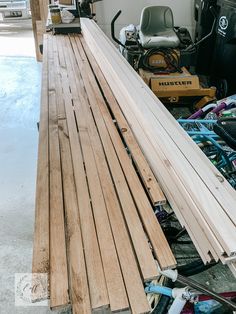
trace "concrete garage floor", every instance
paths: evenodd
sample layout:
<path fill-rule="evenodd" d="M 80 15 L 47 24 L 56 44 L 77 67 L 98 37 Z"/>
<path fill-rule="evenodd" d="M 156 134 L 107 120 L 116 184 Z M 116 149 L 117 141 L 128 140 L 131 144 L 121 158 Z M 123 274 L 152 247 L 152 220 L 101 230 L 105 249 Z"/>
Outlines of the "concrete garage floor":
<path fill-rule="evenodd" d="M 0 12 L 0 56 L 18 56 L 31 57 L 35 57 L 35 51 L 32 30 L 32 24 L 30 19 L 26 20 L 17 20 L 3 21 Z"/>
<path fill-rule="evenodd" d="M 38 136 L 37 123 L 39 119 L 41 65 L 34 60 L 34 43 L 30 20 L 13 22 L 2 22 L 0 17 L 0 137 L 0 314 L 46 314 L 52 312 L 46 307 L 16 307 L 14 287 L 15 273 L 31 273 L 34 220 L 35 182 L 36 176 L 37 152 Z M 232 275 L 227 269 L 219 265 L 208 271 L 193 278 L 218 292 L 236 290 L 236 285 Z"/>
<path fill-rule="evenodd" d="M 31 20 L 5 23 L 0 21 L 0 145 L 0 314 L 29 314 L 33 313 L 42 314 L 51 313 L 46 306 L 15 307 L 15 273 L 30 273 L 31 269 L 33 240 L 34 218 L 35 187 L 38 137 L 37 123 L 39 119 L 40 86 L 41 76 L 41 65 L 35 61 L 33 36 L 31 28 Z"/>

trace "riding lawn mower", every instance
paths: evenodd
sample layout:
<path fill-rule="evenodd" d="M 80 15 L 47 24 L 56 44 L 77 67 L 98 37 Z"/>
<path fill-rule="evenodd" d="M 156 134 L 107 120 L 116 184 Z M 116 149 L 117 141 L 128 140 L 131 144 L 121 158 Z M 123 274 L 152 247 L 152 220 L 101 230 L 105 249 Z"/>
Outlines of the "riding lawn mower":
<path fill-rule="evenodd" d="M 143 9 L 139 26 L 129 25 L 121 30 L 119 40 L 115 35 L 115 21 L 119 18 L 121 11 L 116 14 L 112 21 L 111 26 L 112 37 L 115 42 L 119 44 L 120 51 L 130 64 L 139 74 L 156 95 L 166 105 L 170 104 L 175 105 L 179 104 L 184 105 L 194 105 L 197 109 L 202 107 L 216 99 L 216 87 L 208 87 L 202 84 L 198 76 L 190 73 L 189 69 L 195 62 L 196 53 L 196 48 L 199 43 L 193 43 L 189 32 L 186 28 L 174 26 L 174 22 L 172 10 L 166 6 L 151 6 Z M 202 39 L 201 42 L 206 39 L 213 33 L 216 19 L 215 17 L 211 32 Z M 212 7 L 212 13 L 214 16 L 214 11 Z"/>

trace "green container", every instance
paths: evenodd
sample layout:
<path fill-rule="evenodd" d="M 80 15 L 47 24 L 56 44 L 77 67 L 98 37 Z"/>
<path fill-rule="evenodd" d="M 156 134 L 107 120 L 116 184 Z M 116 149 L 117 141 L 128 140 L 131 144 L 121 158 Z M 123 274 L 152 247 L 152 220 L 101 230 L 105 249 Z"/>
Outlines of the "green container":
<path fill-rule="evenodd" d="M 232 111 L 230 110 L 225 110 L 222 114 L 222 116 L 223 118 L 234 117 L 234 115 Z"/>

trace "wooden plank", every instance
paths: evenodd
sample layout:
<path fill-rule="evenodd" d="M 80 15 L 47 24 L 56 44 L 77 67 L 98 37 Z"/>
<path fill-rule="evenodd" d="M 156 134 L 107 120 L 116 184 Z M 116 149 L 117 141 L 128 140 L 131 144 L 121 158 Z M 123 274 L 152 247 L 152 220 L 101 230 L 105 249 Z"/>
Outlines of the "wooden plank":
<path fill-rule="evenodd" d="M 219 202 L 224 208 L 228 208 L 226 212 L 234 223 L 236 222 L 236 214 L 234 210 L 236 203 L 236 192 L 227 181 L 202 152 L 199 148 L 188 135 L 179 125 L 174 118 L 165 108 L 162 104 L 150 90 L 133 70 L 130 65 L 126 62 L 126 66 L 131 69 L 131 71 L 124 71 L 129 74 L 132 70 L 132 73 L 136 78 L 136 83 L 142 83 L 142 89 L 139 84 L 136 85 L 146 101 L 147 106 L 151 109 L 157 120 L 162 123 L 162 126 L 165 127 L 169 135 L 173 140 L 178 142 L 178 147 L 181 148 L 185 156 L 192 165 L 192 166 L 196 167 L 198 175 L 206 182 L 208 187 Z M 108 40 L 110 46 L 124 63 L 124 60 L 120 53 L 118 54 L 113 44 Z M 104 33 L 102 33 L 103 37 L 107 39 Z M 172 128 L 175 128 L 176 133 L 173 132 Z M 151 97 L 153 101 L 147 101 Z M 195 154 L 196 158 L 191 158 Z M 228 193 L 224 193 L 226 188 Z"/>
<path fill-rule="evenodd" d="M 31 15 L 32 19 L 33 35 L 34 33 L 35 48 L 37 61 L 42 61 L 42 55 L 40 52 L 39 47 L 39 43 L 38 38 L 36 21 L 40 21 L 41 19 L 40 13 L 40 9 L 39 0 L 30 0 Z"/>
<path fill-rule="evenodd" d="M 35 219 L 34 240 L 33 249 L 32 272 L 35 273 L 49 273 L 49 168 L 48 135 L 48 65 L 47 45 L 48 39 L 45 35 L 44 42 L 45 50 L 43 67 L 42 72 L 41 106 L 40 113 L 39 138 L 38 153 L 37 178 L 36 189 L 35 212 Z"/>
<path fill-rule="evenodd" d="M 47 0 L 39 0 L 40 14 L 44 30 L 45 31 L 46 22 L 48 17 L 48 7 L 49 1 Z"/>
<path fill-rule="evenodd" d="M 199 211 L 207 221 L 220 242 L 229 255 L 235 250 L 235 229 L 232 225 L 225 212 L 228 207 L 232 208 L 232 201 L 230 207 L 223 198 L 219 198 L 218 190 L 229 190 L 219 183 L 209 170 L 211 166 L 204 165 L 204 169 L 209 173 L 210 181 L 200 170 L 200 175 L 198 174 L 199 168 L 195 171 L 192 160 L 191 163 L 183 152 L 179 149 L 180 145 L 180 137 L 177 145 L 174 140 L 175 131 L 172 127 L 172 136 L 170 136 L 171 131 L 170 127 L 166 130 L 169 121 L 165 121 L 168 115 L 159 117 L 156 115 L 160 106 L 161 112 L 165 111 L 164 107 L 157 101 L 142 81 L 136 76 L 125 62 L 121 63 L 121 58 L 116 51 L 102 36 L 95 25 L 91 22 L 91 27 L 93 34 L 93 38 L 89 35 L 89 31 L 86 26 L 90 28 L 90 22 L 82 21 L 84 33 L 86 35 L 92 49 L 96 46 L 96 57 L 99 64 L 104 67 L 106 61 L 106 72 L 110 79 L 109 84 L 112 78 L 115 82 L 112 89 L 116 96 L 121 92 L 121 87 L 123 96 L 126 101 L 119 102 L 123 110 L 126 110 L 125 105 L 128 100 L 131 106 L 131 100 L 135 102 L 132 103 L 132 114 L 136 115 L 137 119 L 143 123 L 143 132 L 147 134 L 154 146 L 162 149 L 168 161 L 168 166 L 171 167 L 173 162 L 175 172 L 181 179 L 196 204 Z M 142 144 L 142 147 L 148 157 L 152 154 L 148 152 Z M 117 76 L 122 79 L 117 87 Z M 222 227 L 222 221 L 224 221 L 226 227 Z M 99 38 L 99 44 L 94 38 Z M 153 112 L 157 111 L 153 118 Z M 173 123 L 172 118 L 170 117 L 171 124 Z M 175 125 L 175 129 L 181 128 Z M 155 154 L 159 154 L 157 148 Z M 214 220 L 212 214 L 214 208 Z M 148 112 L 143 110 L 149 108 Z M 138 97 L 139 91 L 141 97 Z M 188 145 L 192 147 L 193 143 Z M 155 166 L 152 163 L 154 171 Z M 214 181 L 214 190 L 212 183 Z M 106 55 L 104 58 L 104 50 Z M 185 211 L 189 210 L 185 207 Z M 205 184 L 205 179 L 208 184 Z M 109 68 L 107 63 L 109 61 Z M 182 133 L 184 131 L 177 131 Z"/>
<path fill-rule="evenodd" d="M 120 263 L 124 279 L 129 300 L 133 313 L 144 313 L 149 312 L 149 308 L 144 290 L 137 267 L 129 237 L 124 221 L 120 206 L 114 187 L 111 176 L 100 140 L 91 113 L 88 109 L 88 102 L 85 91 L 83 87 L 81 79 L 78 74 L 77 64 L 73 63 L 73 68 L 74 74 L 71 78 L 75 80 L 78 89 L 74 91 L 75 95 L 74 98 L 79 97 L 81 105 L 80 110 L 86 111 L 83 115 L 89 127 L 88 129 L 93 149 L 101 184 L 102 186 L 105 200 L 108 211 L 109 218 Z M 76 105 L 75 109 L 77 118 L 81 113 Z M 65 49 L 65 53 L 69 55 L 71 54 Z"/>
<path fill-rule="evenodd" d="M 161 178 L 162 173 L 165 169 L 166 168 L 165 159 L 166 161 L 165 157 L 163 157 L 163 161 L 156 158 L 160 157 L 157 155 L 158 156 L 151 155 L 150 158 L 153 158 L 154 163 L 157 163 L 159 166 L 161 168 L 157 168 L 157 170 L 161 170 L 159 173 L 159 178 Z M 149 139 L 148 138 L 144 138 L 144 136 L 140 137 L 140 138 L 144 139 L 144 141 L 145 145 L 149 147 L 149 151 L 151 151 L 153 150 L 153 146 L 148 144 Z M 172 198 L 170 197 L 168 199 L 171 200 L 171 204 L 174 205 L 176 200 L 173 199 L 177 197 L 182 194 L 180 193 L 181 192 L 173 194 L 174 198 Z M 168 193 L 168 197 L 172 195 L 172 193 L 167 192 L 167 191 L 167 187 L 173 185 L 172 182 L 172 180 L 170 180 L 169 184 L 166 185 L 165 188 L 166 193 Z M 172 189 L 176 188 L 183 183 L 179 182 L 177 186 L 176 184 Z M 137 122 L 137 126 L 135 125 L 136 129 L 135 131 L 139 130 L 140 129 L 136 127 L 139 126 L 138 120 Z M 164 176 L 165 180 L 166 180 L 169 178 L 169 174 Z M 163 162 L 164 167 L 163 168 L 163 170 L 160 166 Z M 209 249 L 207 246 L 206 249 L 207 253 L 209 250 Z M 127 114 L 132 115 L 132 111 Z M 121 98 L 123 94 L 121 92 L 120 96 Z M 202 241 L 202 242 L 204 246 L 205 241 Z M 162 181 L 163 187 L 164 185 L 163 181 Z M 180 207 L 180 209 L 182 205 L 181 203 Z M 141 131 L 142 133 L 142 129 L 141 127 Z M 172 169 L 168 169 L 166 170 L 170 170 Z M 176 211 L 177 211 L 175 207 L 174 207 Z M 132 123 L 134 123 L 133 120 Z M 134 114 L 133 117 L 134 119 Z M 159 153 L 160 155 L 160 150 Z M 188 215 L 188 210 L 187 213 Z M 118 89 L 117 90 L 118 92 Z M 201 241 L 201 238 L 200 239 Z M 207 259 L 206 260 L 207 262 Z"/>
<path fill-rule="evenodd" d="M 77 58 L 78 64 L 81 64 L 81 72 L 83 77 L 85 72 L 89 78 L 92 87 L 96 96 L 97 102 L 98 107 L 94 105 L 94 101 L 90 100 L 91 106 L 97 125 L 99 126 L 100 121 L 104 120 L 107 130 L 110 135 L 118 158 L 125 174 L 131 191 L 138 207 L 139 213 L 148 236 L 160 266 L 163 269 L 174 267 L 176 266 L 176 261 L 170 249 L 169 245 L 159 224 L 152 208 L 149 203 L 141 184 L 130 161 L 125 149 L 110 116 L 103 98 L 96 84 L 95 78 L 84 54 L 83 49 L 79 40 L 76 40 L 82 58 L 81 61 Z M 103 140 L 105 138 L 104 133 L 100 131 L 100 135 Z M 107 155 L 111 150 L 110 146 L 107 150 Z M 81 63 L 82 59 L 84 64 L 84 69 Z M 99 107 L 100 111 L 96 109 Z"/>
<path fill-rule="evenodd" d="M 125 289 L 114 242 L 106 207 L 100 182 L 92 149 L 88 133 L 85 128 L 81 127 L 80 122 L 81 121 L 80 117 L 84 120 L 84 116 L 80 115 L 78 120 L 77 118 L 82 149 L 84 157 L 87 177 L 93 206 L 93 212 L 96 224 L 96 229 L 100 246 L 101 253 L 110 303 L 111 312 L 115 313 L 118 311 L 126 311 L 129 307 Z"/>
<path fill-rule="evenodd" d="M 71 42 L 74 50 L 86 90 L 94 116 L 96 115 L 95 119 L 106 154 L 109 166 L 112 173 L 114 182 L 119 195 L 120 200 L 129 230 L 137 256 L 143 277 L 147 281 L 157 277 L 158 273 L 155 261 L 154 260 L 146 237 L 136 209 L 135 204 L 130 194 L 128 186 L 121 168 L 112 143 L 106 128 L 105 124 L 101 118 L 97 116 L 99 111 L 97 111 L 98 107 L 98 102 L 101 101 L 99 94 L 95 94 L 89 83 L 89 79 L 87 77 L 88 73 L 87 72 L 88 68 L 83 68 L 75 40 L 71 37 Z M 131 164 L 131 160 L 127 161 Z M 127 207 L 130 210 L 126 210 Z"/>
<path fill-rule="evenodd" d="M 67 118 L 66 117 L 65 109 L 65 105 L 63 95 L 63 91 L 62 86 L 63 82 L 61 82 L 60 64 L 61 60 L 61 50 L 60 52 L 57 46 L 56 39 L 55 37 L 52 37 L 53 45 L 54 66 L 55 78 L 56 82 L 55 82 L 57 93 L 57 118 L 58 120 Z"/>
<path fill-rule="evenodd" d="M 151 151 L 153 149 L 152 146 L 149 145 L 149 150 Z M 160 176 L 162 174 L 163 170 L 163 168 L 161 172 L 160 170 Z M 145 145 L 147 146 L 147 141 L 145 141 Z M 164 178 L 168 178 L 168 174 L 167 176 L 164 176 Z M 156 158 L 154 158 L 155 162 L 157 162 Z M 174 193 L 176 194 L 174 194 L 175 196 L 180 194 L 177 193 L 178 194 Z M 171 180 L 170 182 L 170 187 L 171 185 Z M 130 113 L 131 115 L 133 114 L 131 113 Z M 202 242 L 203 244 L 205 243 L 203 242 Z M 207 250 L 209 250 L 208 247 Z M 152 155 L 151 158 L 153 157 Z M 173 199 L 172 202 L 173 204 Z M 165 167 L 165 164 L 164 165 Z M 201 241 L 201 238 L 200 239 Z"/>
<path fill-rule="evenodd" d="M 31 15 L 32 19 L 33 35 L 34 33 L 35 48 L 37 61 L 42 61 L 43 57 L 40 51 L 39 46 L 44 43 L 43 42 L 43 34 L 45 34 L 46 30 L 46 24 L 48 12 L 48 0 L 30 0 Z"/>
<path fill-rule="evenodd" d="M 62 92 L 62 85 L 59 64 L 59 59 L 56 41 L 55 37 L 53 37 L 53 50 L 56 79 L 57 111 L 61 160 L 62 167 L 63 189 L 65 211 L 66 231 L 66 235 L 68 258 L 69 281 L 70 291 L 70 296 L 72 304 L 72 310 L 74 314 L 91 313 L 91 308 L 87 275 L 84 253 L 83 247 L 78 204 L 75 188 L 75 183 L 74 176 L 71 153 L 68 131 L 67 123 L 65 119 L 65 111 L 64 100 Z"/>
<path fill-rule="evenodd" d="M 72 97 L 70 91 L 70 84 L 68 80 L 68 75 L 70 75 L 70 71 L 64 67 L 60 67 L 61 71 L 66 114 L 72 155 L 73 166 L 75 178 L 77 198 L 78 200 L 81 223 L 82 235 L 84 246 L 86 261 L 90 293 L 91 301 L 91 305 L 94 312 L 100 311 L 108 309 L 109 303 L 101 257 L 96 232 L 92 211 L 87 183 L 84 168 L 84 164 L 74 115 L 72 104 Z M 63 36 L 57 36 L 57 44 L 61 46 L 62 42 L 60 40 Z"/>
<path fill-rule="evenodd" d="M 62 189 L 61 167 L 60 156 L 58 132 L 56 99 L 56 92 L 54 72 L 54 66 L 52 50 L 52 41 L 49 40 L 48 48 L 49 54 L 49 63 L 48 67 L 49 75 L 49 149 L 50 171 L 50 250 L 50 307 L 54 309 L 66 307 L 69 303 L 68 286 L 67 257 L 65 240 L 64 217 L 64 209 Z"/>
<path fill-rule="evenodd" d="M 156 179 L 139 146 L 116 100 L 102 72 L 93 56 L 90 51 L 82 36 L 80 39 L 95 75 L 99 83 L 103 93 L 107 101 L 107 104 L 112 112 L 117 122 L 120 131 L 132 155 L 132 157 L 137 167 L 147 191 L 154 206 L 162 205 L 166 203 L 166 199 Z"/>
<path fill-rule="evenodd" d="M 113 184 L 105 158 L 101 144 L 97 141 L 95 146 L 95 140 L 99 140 L 99 137 L 94 128 L 92 129 L 90 138 L 93 143 L 93 147 L 96 160 L 98 167 L 99 175 L 102 186 L 106 204 L 110 221 L 115 242 L 118 255 L 127 292 L 132 313 L 149 313 L 149 306 L 147 303 L 146 296 L 144 292 L 144 288 L 142 282 L 138 269 L 131 242 L 125 224 L 118 199 L 115 192 Z"/>
<path fill-rule="evenodd" d="M 68 264 L 70 283 L 70 295 L 72 303 L 72 309 L 74 314 L 87 314 L 91 313 L 91 309 L 86 269 L 83 247 L 78 206 L 75 188 L 74 176 L 71 156 L 69 139 L 66 120 L 59 120 L 59 132 L 60 146 L 62 165 L 63 185 L 65 208 L 67 241 L 68 251 Z"/>
<path fill-rule="evenodd" d="M 173 193 L 173 194 L 168 191 L 168 195 L 174 195 L 174 198 L 170 198 L 168 199 L 172 199 L 171 200 L 173 206 L 175 204 L 174 199 L 175 198 L 176 199 L 179 195 L 181 193 Z M 207 242 L 208 241 L 204 241 L 204 237 L 201 236 L 201 233 L 197 233 L 197 237 L 199 234 L 200 244 L 202 240 L 203 246 L 205 242 L 206 244 Z M 209 261 L 209 257 L 207 257 L 208 255 L 209 247 L 206 247 L 205 261 Z M 144 143 L 145 143 L 146 146 L 148 146 L 150 151 L 154 148 L 150 145 L 148 145 L 148 139 L 146 138 Z M 152 156 L 150 157 L 152 158 L 154 157 L 155 163 L 161 164 L 162 160 L 158 161 L 155 156 Z M 169 183 L 166 187 L 166 190 L 168 186 L 171 186 L 172 182 L 172 180 L 171 179 Z M 179 183 L 174 188 L 176 189 L 181 182 Z M 188 210 L 186 214 L 185 212 L 185 216 L 188 215 L 189 211 Z M 163 177 L 167 178 L 170 176 L 166 175 Z M 166 169 L 164 168 L 163 168 L 162 172 Z M 129 114 L 132 115 L 131 111 Z M 136 125 L 139 126 L 139 124 Z M 173 207 L 175 208 L 177 206 Z M 195 224 L 192 225 L 195 226 Z M 199 226 L 197 225 L 196 225 L 197 227 Z M 164 165 L 165 167 L 165 162 Z M 160 174 L 161 176 L 161 171 Z M 172 189 L 173 191 L 173 188 Z M 190 228 L 189 229 L 190 231 Z M 201 232 L 201 229 L 200 230 Z M 201 252 L 200 253 L 201 255 Z"/>
<path fill-rule="evenodd" d="M 192 230 L 197 230 L 197 233 L 196 231 L 198 241 L 201 240 L 199 241 L 206 244 L 208 243 L 208 239 L 206 237 L 204 233 L 202 235 L 202 231 L 194 221 L 195 217 L 192 217 L 190 212 L 188 211 L 185 217 L 189 221 L 193 221 L 193 226 L 190 226 L 190 228 L 187 227 L 188 232 L 191 236 L 192 239 L 195 244 L 196 247 L 198 247 L 198 250 L 202 258 L 205 262 L 209 262 L 211 259 L 208 254 L 209 248 L 209 247 L 207 248 L 205 253 L 202 252 L 197 241 L 194 237 L 192 233 Z M 218 258 L 213 249 L 211 249 L 214 257 L 217 261 L 218 259 Z M 173 190 L 173 195 L 178 195 L 178 192 L 174 192 Z M 182 222 L 186 220 L 182 217 L 181 220 Z M 148 142 L 146 139 L 146 144 L 148 144 Z M 183 223 L 183 225 L 187 225 L 186 223 Z M 180 212 L 178 216 L 179 218 L 180 216 Z M 171 185 L 171 180 L 169 184 Z M 86 51 L 87 53 L 87 50 Z M 176 208 L 176 205 L 175 206 Z"/>
<path fill-rule="evenodd" d="M 93 213 L 95 221 L 97 234 L 99 243 L 108 292 L 110 304 L 111 312 L 115 313 L 118 311 L 122 312 L 126 311 L 129 307 L 128 301 L 123 280 L 115 246 L 105 203 L 94 156 L 85 120 L 83 115 L 79 114 L 77 117 L 77 123 L 84 160 L 90 195 L 93 206 Z M 76 91 L 77 87 L 74 78 L 69 77 L 72 91 Z M 72 70 L 71 65 L 68 59 L 70 54 L 68 52 L 67 67 L 70 71 Z M 74 104 L 77 108 L 81 106 L 79 101 L 74 101 Z"/>

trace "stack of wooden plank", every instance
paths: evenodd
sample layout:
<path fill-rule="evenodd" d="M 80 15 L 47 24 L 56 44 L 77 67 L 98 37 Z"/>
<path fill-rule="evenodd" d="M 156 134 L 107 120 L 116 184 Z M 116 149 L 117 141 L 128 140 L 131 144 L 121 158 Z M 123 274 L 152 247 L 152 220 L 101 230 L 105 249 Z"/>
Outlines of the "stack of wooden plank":
<path fill-rule="evenodd" d="M 74 313 L 109 313 L 117 312 L 148 313 L 150 309 L 144 289 L 144 282 L 157 278 L 158 274 L 157 264 L 163 269 L 175 268 L 176 261 L 153 211 L 153 205 L 164 204 L 165 198 L 142 152 L 103 75 L 81 36 L 55 36 L 45 35 L 41 107 L 36 205 L 35 235 L 33 261 L 33 273 L 49 273 L 50 293 L 50 304 L 52 309 L 64 308 L 71 304 Z M 96 77 L 93 71 L 93 67 L 96 71 Z M 87 54 L 92 65 L 88 61 Z"/>
<path fill-rule="evenodd" d="M 93 21 L 82 19 L 83 36 L 93 55 L 97 61 L 123 112 L 154 173 L 157 177 L 165 193 L 181 224 L 185 226 L 205 264 L 213 259 L 229 264 L 231 269 L 235 269 L 236 251 L 236 192 L 212 164 L 151 91 L 126 61 L 97 25 Z"/>

